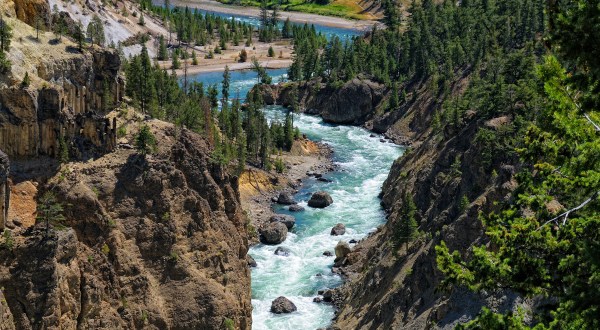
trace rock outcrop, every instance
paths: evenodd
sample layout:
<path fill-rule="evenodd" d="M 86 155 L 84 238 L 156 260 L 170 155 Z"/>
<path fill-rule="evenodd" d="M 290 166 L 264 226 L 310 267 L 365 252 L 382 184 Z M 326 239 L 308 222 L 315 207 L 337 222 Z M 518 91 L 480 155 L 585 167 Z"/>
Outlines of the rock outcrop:
<path fill-rule="evenodd" d="M 486 239 L 479 217 L 480 213 L 486 214 L 499 208 L 497 201 L 509 201 L 514 180 L 515 167 L 508 165 L 518 163 L 509 154 L 494 155 L 491 166 L 483 166 L 484 146 L 473 141 L 479 129 L 484 126 L 484 121 L 476 116 L 467 117 L 461 131 L 443 136 L 429 134 L 425 141 L 395 162 L 388 177 L 383 186 L 382 203 L 388 213 L 388 221 L 383 227 L 361 242 L 346 257 L 349 261 L 341 271 L 352 279 L 339 291 L 344 298 L 335 325 L 343 329 L 351 328 L 386 329 L 396 328 L 413 329 L 422 329 L 434 327 L 453 328 L 459 320 L 463 322 L 472 318 L 480 311 L 481 306 L 488 306 L 500 310 L 513 309 L 523 301 L 512 292 L 502 292 L 492 295 L 476 294 L 457 288 L 448 293 L 438 289 L 443 277 L 437 268 L 435 248 L 443 239 L 451 250 L 457 250 L 468 256 L 470 246 L 484 244 Z M 420 230 L 426 234 L 405 247 L 395 250 L 389 242 L 393 241 L 395 230 L 402 218 L 402 197 L 406 194 L 412 196 L 417 208 L 416 215 Z M 497 169 L 497 175 L 490 175 L 491 168 Z"/>
<path fill-rule="evenodd" d="M 311 197 L 308 202 L 308 206 L 310 207 L 317 208 L 324 208 L 332 204 L 333 203 L 333 199 L 332 198 L 327 192 L 323 191 L 317 191 L 311 195 Z"/>
<path fill-rule="evenodd" d="M 288 299 L 282 296 L 280 296 L 273 301 L 270 309 L 272 313 L 279 314 L 289 313 L 293 312 L 297 310 L 297 307 Z"/>
<path fill-rule="evenodd" d="M 14 8 L 18 19 L 30 25 L 31 26 L 35 26 L 37 18 L 41 19 L 45 26 L 49 26 L 51 17 L 51 9 L 48 0 L 12 0 L 14 3 Z"/>
<path fill-rule="evenodd" d="M 298 89 L 303 111 L 312 114 L 319 114 L 327 122 L 343 124 L 361 124 L 373 116 L 377 107 L 384 97 L 386 90 L 385 86 L 375 82 L 365 77 L 358 77 L 347 82 L 339 88 L 332 88 L 318 82 L 303 83 Z M 258 85 L 254 88 L 259 88 L 264 100 L 266 104 L 280 104 L 286 106 L 292 104 L 291 95 L 292 97 L 293 84 L 281 84 L 277 85 Z"/>
<path fill-rule="evenodd" d="M 120 59 L 116 51 L 104 50 L 93 50 L 77 56 L 73 56 L 57 62 L 40 62 L 37 67 L 37 77 L 45 82 L 27 88 L 16 86 L 0 89 L 0 148 L 11 158 L 24 159 L 42 156 L 58 157 L 62 148 L 67 148 L 71 157 L 75 159 L 88 159 L 113 150 L 116 144 L 116 131 L 115 122 L 105 118 L 106 112 L 113 109 L 108 104 L 115 105 L 121 101 L 124 88 L 123 80 L 119 75 Z"/>
<path fill-rule="evenodd" d="M 224 323 L 233 324 L 236 329 L 251 329 L 250 276 L 247 257 L 248 243 L 246 229 L 247 220 L 240 206 L 236 178 L 229 176 L 224 168 L 210 162 L 210 148 L 200 136 L 185 130 L 177 133 L 172 125 L 153 121 L 149 123 L 161 143 L 158 154 L 144 158 L 129 150 L 121 149 L 89 162 L 64 164 L 61 172 L 49 180 L 45 188 L 53 191 L 65 209 L 65 220 L 46 237 L 44 224 L 13 231 L 14 243 L 12 250 L 0 249 L 0 284 L 17 329 L 222 329 Z"/>
<path fill-rule="evenodd" d="M 346 228 L 344 224 L 340 223 L 337 223 L 331 230 L 330 235 L 337 236 L 344 235 L 346 230 Z"/>
<path fill-rule="evenodd" d="M 291 205 L 296 204 L 296 202 L 293 197 L 289 192 L 281 192 L 278 197 L 277 199 L 277 203 L 279 204 L 286 205 Z"/>
<path fill-rule="evenodd" d="M 280 222 L 271 222 L 264 227 L 260 231 L 260 240 L 265 244 L 269 244 L 274 245 L 282 243 L 286 239 L 288 231 L 286 225 Z"/>
<path fill-rule="evenodd" d="M 8 179 L 10 172 L 10 164 L 8 156 L 0 150 L 0 230 L 4 229 L 6 225 L 6 221 L 8 220 L 8 215 L 10 196 L 10 188 L 8 183 Z"/>
<path fill-rule="evenodd" d="M 288 230 L 293 228 L 295 224 L 296 220 L 293 216 L 289 215 L 279 214 L 275 214 L 270 218 L 270 222 L 278 222 L 282 223 L 286 226 Z"/>

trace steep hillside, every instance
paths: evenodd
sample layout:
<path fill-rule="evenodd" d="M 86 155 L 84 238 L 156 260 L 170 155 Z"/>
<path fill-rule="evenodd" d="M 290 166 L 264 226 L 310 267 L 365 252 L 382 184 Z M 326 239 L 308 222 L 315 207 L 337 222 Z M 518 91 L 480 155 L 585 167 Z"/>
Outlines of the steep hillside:
<path fill-rule="evenodd" d="M 0 76 L 0 147 L 8 156 L 0 152 L 0 227 L 3 231 L 0 241 L 0 329 L 35 329 L 192 329 L 251 328 L 250 279 L 246 255 L 248 249 L 247 228 L 248 219 L 242 211 L 237 182 L 226 167 L 212 160 L 214 145 L 199 134 L 137 113 L 124 96 L 125 82 L 121 74 L 121 60 L 116 51 L 89 45 L 82 48 L 65 36 L 58 42 L 55 35 L 42 31 L 37 39 L 35 28 L 24 23 L 48 7 L 42 2 L 17 1 L 1 1 L 5 21 L 12 27 L 13 37 L 7 58 L 12 62 L 11 70 Z M 147 125 L 159 143 L 157 151 L 144 156 L 133 147 L 141 127 Z M 77 6 L 80 2 L 69 2 L 63 6 Z"/>

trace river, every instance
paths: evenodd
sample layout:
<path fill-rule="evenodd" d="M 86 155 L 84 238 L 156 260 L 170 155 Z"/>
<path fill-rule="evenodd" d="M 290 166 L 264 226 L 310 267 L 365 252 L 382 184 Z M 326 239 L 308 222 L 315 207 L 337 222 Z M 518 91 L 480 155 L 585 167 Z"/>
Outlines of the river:
<path fill-rule="evenodd" d="M 385 215 L 380 205 L 378 194 L 394 160 L 402 155 L 403 149 L 391 143 L 380 143 L 380 136 L 370 137 L 371 133 L 359 127 L 326 124 L 318 117 L 299 114 L 295 116 L 295 125 L 312 140 L 328 144 L 334 150 L 333 159 L 338 169 L 323 176 L 333 181 L 329 183 L 319 182 L 314 178 L 307 178 L 295 198 L 306 210 L 293 213 L 297 220 L 295 226 L 288 235 L 286 241 L 279 245 L 291 249 L 291 255 L 286 257 L 274 255 L 277 246 L 259 244 L 252 247 L 248 253 L 257 261 L 257 267 L 252 269 L 253 330 L 313 330 L 330 325 L 335 310 L 331 304 L 312 302 L 319 290 L 336 287 L 342 283 L 342 279 L 331 271 L 335 257 L 322 256 L 324 251 L 333 251 L 338 241 L 359 240 L 385 222 Z M 233 71 L 230 78 L 230 94 L 243 100 L 256 81 L 257 74 L 251 71 Z M 331 193 L 334 203 L 325 209 L 312 209 L 306 205 L 311 194 L 319 189 Z M 271 301 L 280 296 L 285 296 L 295 304 L 298 310 L 294 313 L 277 315 L 270 312 Z M 206 85 L 221 84 L 223 72 L 210 72 L 189 76 L 190 80 L 202 82 Z M 284 120 L 286 110 L 279 106 L 268 106 L 263 109 L 269 120 Z M 345 38 L 357 32 L 339 31 L 331 27 L 316 26 L 317 30 L 330 36 L 335 35 Z M 267 70 L 275 83 L 287 79 L 287 69 Z M 330 236 L 330 229 L 339 222 L 346 225 L 346 234 L 342 236 Z M 274 205 L 276 213 L 292 214 L 285 207 Z M 247 22 L 258 22 L 252 17 L 236 17 Z M 220 14 L 228 17 L 232 15 Z"/>
<path fill-rule="evenodd" d="M 342 279 L 330 270 L 335 258 L 323 256 L 324 251 L 333 251 L 339 240 L 361 239 L 385 221 L 378 194 L 392 164 L 403 152 L 402 148 L 391 143 L 380 143 L 380 136 L 370 137 L 371 133 L 359 127 L 326 124 L 319 117 L 297 114 L 294 122 L 310 139 L 328 144 L 334 150 L 333 159 L 339 170 L 323 175 L 334 182 L 326 183 L 308 177 L 294 198 L 306 209 L 302 212 L 290 213 L 285 207 L 274 205 L 275 212 L 295 215 L 297 220 L 296 225 L 290 232 L 285 242 L 279 245 L 291 249 L 291 255 L 286 257 L 273 254 L 277 246 L 259 244 L 251 248 L 249 254 L 257 261 L 257 267 L 252 269 L 253 330 L 315 329 L 328 326 L 334 314 L 332 305 L 312 302 L 318 290 L 336 287 L 342 283 Z M 242 99 L 256 82 L 256 73 L 249 71 L 231 72 L 231 93 L 235 98 L 237 93 Z M 335 202 L 325 209 L 311 209 L 306 204 L 312 192 L 324 190 L 330 193 Z M 270 312 L 271 301 L 280 296 L 285 296 L 297 306 L 298 311 L 290 314 L 276 315 Z M 206 84 L 219 84 L 222 79 L 222 72 L 197 74 L 191 78 Z M 269 120 L 284 120 L 286 110 L 279 106 L 268 106 L 263 109 Z M 347 230 L 344 236 L 330 236 L 330 230 L 337 223 L 345 223 Z M 275 81 L 286 79 L 286 69 L 268 71 Z"/>

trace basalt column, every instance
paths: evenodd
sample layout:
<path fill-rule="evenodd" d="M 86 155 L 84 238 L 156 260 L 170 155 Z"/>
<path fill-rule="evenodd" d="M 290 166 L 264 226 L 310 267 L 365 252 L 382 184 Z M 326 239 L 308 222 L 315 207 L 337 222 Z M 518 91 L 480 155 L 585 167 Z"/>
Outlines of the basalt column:
<path fill-rule="evenodd" d="M 4 152 L 0 151 L 0 230 L 5 228 L 6 221 L 8 214 L 9 203 L 10 189 L 8 186 L 9 164 L 9 158 Z"/>

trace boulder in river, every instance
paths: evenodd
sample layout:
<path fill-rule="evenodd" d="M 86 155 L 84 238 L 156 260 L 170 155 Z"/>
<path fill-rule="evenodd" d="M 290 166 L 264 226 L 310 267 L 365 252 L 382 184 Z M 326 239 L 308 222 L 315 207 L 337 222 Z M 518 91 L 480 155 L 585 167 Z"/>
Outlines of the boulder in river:
<path fill-rule="evenodd" d="M 313 194 L 308 202 L 308 206 L 315 208 L 324 208 L 332 204 L 333 202 L 332 198 L 331 197 L 327 192 L 323 191 L 318 191 Z"/>
<path fill-rule="evenodd" d="M 284 224 L 287 228 L 288 230 L 292 228 L 295 224 L 296 220 L 294 216 L 282 214 L 276 214 L 272 216 L 271 215 L 270 221 L 271 223 L 275 222 L 279 222 Z"/>
<path fill-rule="evenodd" d="M 329 183 L 334 181 L 331 180 L 323 177 L 319 177 L 317 180 L 317 181 Z"/>
<path fill-rule="evenodd" d="M 279 244 L 285 240 L 288 232 L 286 225 L 280 222 L 272 222 L 265 227 L 260 230 L 260 239 L 264 244 L 268 244 L 273 245 Z"/>
<path fill-rule="evenodd" d="M 345 225 L 341 223 L 338 223 L 332 228 L 330 234 L 334 236 L 338 236 L 346 234 L 345 233 Z"/>
<path fill-rule="evenodd" d="M 334 255 L 333 254 L 331 251 L 326 251 L 321 255 L 326 256 L 330 257 Z"/>
<path fill-rule="evenodd" d="M 335 251 L 336 259 L 340 259 L 346 257 L 348 253 L 350 253 L 352 250 L 347 242 L 341 241 L 339 241 L 335 248 Z"/>
<path fill-rule="evenodd" d="M 257 267 L 257 264 L 253 257 L 248 254 L 246 256 L 248 266 L 251 267 Z"/>
<path fill-rule="evenodd" d="M 275 255 L 282 256 L 286 256 L 286 257 L 290 255 L 291 254 L 291 250 L 287 248 L 283 247 L 277 247 L 277 248 L 274 252 Z"/>
<path fill-rule="evenodd" d="M 290 205 L 288 209 L 291 212 L 297 212 L 304 211 L 304 207 L 301 206 L 297 204 L 292 204 L 294 205 Z"/>
<path fill-rule="evenodd" d="M 297 310 L 297 307 L 288 299 L 282 296 L 279 297 L 272 301 L 271 309 L 270 309 L 272 313 L 278 314 L 289 313 L 293 312 Z"/>
<path fill-rule="evenodd" d="M 278 197 L 277 199 L 277 203 L 279 204 L 288 205 L 296 204 L 296 202 L 291 194 L 287 192 L 281 192 Z"/>

